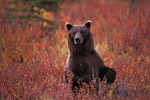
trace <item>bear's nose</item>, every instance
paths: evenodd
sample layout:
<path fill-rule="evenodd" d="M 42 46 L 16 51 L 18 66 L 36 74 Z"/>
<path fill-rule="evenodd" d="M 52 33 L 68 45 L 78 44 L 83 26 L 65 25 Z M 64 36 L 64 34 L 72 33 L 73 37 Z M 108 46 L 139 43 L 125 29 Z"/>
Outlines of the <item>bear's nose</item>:
<path fill-rule="evenodd" d="M 76 43 L 77 42 L 80 42 L 80 39 L 79 38 L 75 38 Z"/>

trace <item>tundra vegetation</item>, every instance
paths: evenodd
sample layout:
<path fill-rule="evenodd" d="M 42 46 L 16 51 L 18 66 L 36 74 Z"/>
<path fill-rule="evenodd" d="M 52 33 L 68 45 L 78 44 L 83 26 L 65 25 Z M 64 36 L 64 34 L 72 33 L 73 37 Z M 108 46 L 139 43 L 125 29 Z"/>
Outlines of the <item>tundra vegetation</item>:
<path fill-rule="evenodd" d="M 17 99 L 56 99 L 73 99 L 71 85 L 65 83 L 63 76 L 64 76 L 64 67 L 68 53 L 67 40 L 67 32 L 64 23 L 69 22 L 73 24 L 83 24 L 87 20 L 92 20 L 91 33 L 92 31 L 95 42 L 95 48 L 100 54 L 107 66 L 110 66 L 116 70 L 117 74 L 116 78 L 113 84 L 107 85 L 105 83 L 99 83 L 100 87 L 99 95 L 101 99 L 139 99 L 146 100 L 150 99 L 150 5 L 150 0 L 61 0 L 55 4 L 48 2 L 50 3 L 35 2 L 36 0 L 22 0 L 1 0 L 0 5 L 0 100 Z M 96 93 L 87 92 L 88 88 L 86 89 L 80 89 L 79 94 L 75 96 L 79 99 L 90 100 L 97 98 Z M 48 9 L 44 8 L 49 6 L 40 6 L 39 3 L 42 5 L 49 4 L 54 7 Z M 55 1 L 53 0 L 43 0 L 46 1 Z M 53 9 L 57 6 L 58 10 Z M 31 6 L 30 4 L 36 4 Z"/>

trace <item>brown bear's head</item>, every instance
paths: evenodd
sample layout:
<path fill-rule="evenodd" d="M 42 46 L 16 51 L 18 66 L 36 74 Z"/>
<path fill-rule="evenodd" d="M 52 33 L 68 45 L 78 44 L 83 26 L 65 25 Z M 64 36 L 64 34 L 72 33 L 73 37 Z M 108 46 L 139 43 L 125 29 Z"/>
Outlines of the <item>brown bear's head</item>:
<path fill-rule="evenodd" d="M 71 39 L 71 40 L 75 45 L 79 45 L 83 44 L 86 40 L 86 39 L 90 33 L 91 21 L 89 20 L 83 25 L 73 25 L 69 23 L 66 23 L 66 27 L 68 31 L 68 34 Z"/>

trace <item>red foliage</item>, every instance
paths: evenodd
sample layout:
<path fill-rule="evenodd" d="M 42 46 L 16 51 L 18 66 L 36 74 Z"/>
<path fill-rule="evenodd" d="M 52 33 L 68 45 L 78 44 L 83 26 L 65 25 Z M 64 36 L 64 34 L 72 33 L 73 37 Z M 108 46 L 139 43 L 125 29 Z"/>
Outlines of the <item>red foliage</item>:
<path fill-rule="evenodd" d="M 41 27 L 41 23 L 37 23 L 33 22 L 29 25 L 22 24 L 24 25 L 17 24 L 17 22 L 9 24 L 1 22 L 0 27 L 0 94 L 0 99 L 74 99 L 70 86 L 65 83 L 63 77 L 63 70 L 67 56 L 68 49 L 67 46 L 67 32 L 65 28 L 65 23 L 68 21 L 74 24 L 83 24 L 88 19 L 92 20 L 92 32 L 95 38 L 95 46 L 101 55 L 107 65 L 115 68 L 117 72 L 117 77 L 114 83 L 110 86 L 100 83 L 101 88 L 99 94 L 101 99 L 149 99 L 150 97 L 150 56 L 150 16 L 149 9 L 150 1 L 143 1 L 135 2 L 134 4 L 130 3 L 130 0 L 126 1 L 122 0 L 111 0 L 107 1 L 101 0 L 86 0 L 76 1 L 72 2 L 67 0 L 60 4 L 61 9 L 56 15 L 56 20 L 58 24 L 57 28 L 53 31 L 49 31 L 48 29 L 43 30 Z M 96 95 L 89 92 L 85 92 L 85 89 L 81 89 L 81 94 L 79 93 L 75 98 L 82 99 L 95 99 Z M 1 10 L 0 14 L 2 14 Z"/>

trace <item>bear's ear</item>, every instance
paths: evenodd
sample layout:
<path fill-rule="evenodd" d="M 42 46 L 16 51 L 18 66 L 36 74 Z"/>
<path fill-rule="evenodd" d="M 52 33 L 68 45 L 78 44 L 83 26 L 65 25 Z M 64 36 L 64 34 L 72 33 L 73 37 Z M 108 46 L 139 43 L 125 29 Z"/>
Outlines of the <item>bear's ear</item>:
<path fill-rule="evenodd" d="M 74 26 L 72 24 L 68 23 L 65 24 L 65 25 L 68 31 L 70 31 L 70 29 Z"/>
<path fill-rule="evenodd" d="M 85 23 L 85 25 L 89 30 L 91 26 L 91 24 L 92 22 L 89 20 Z"/>

